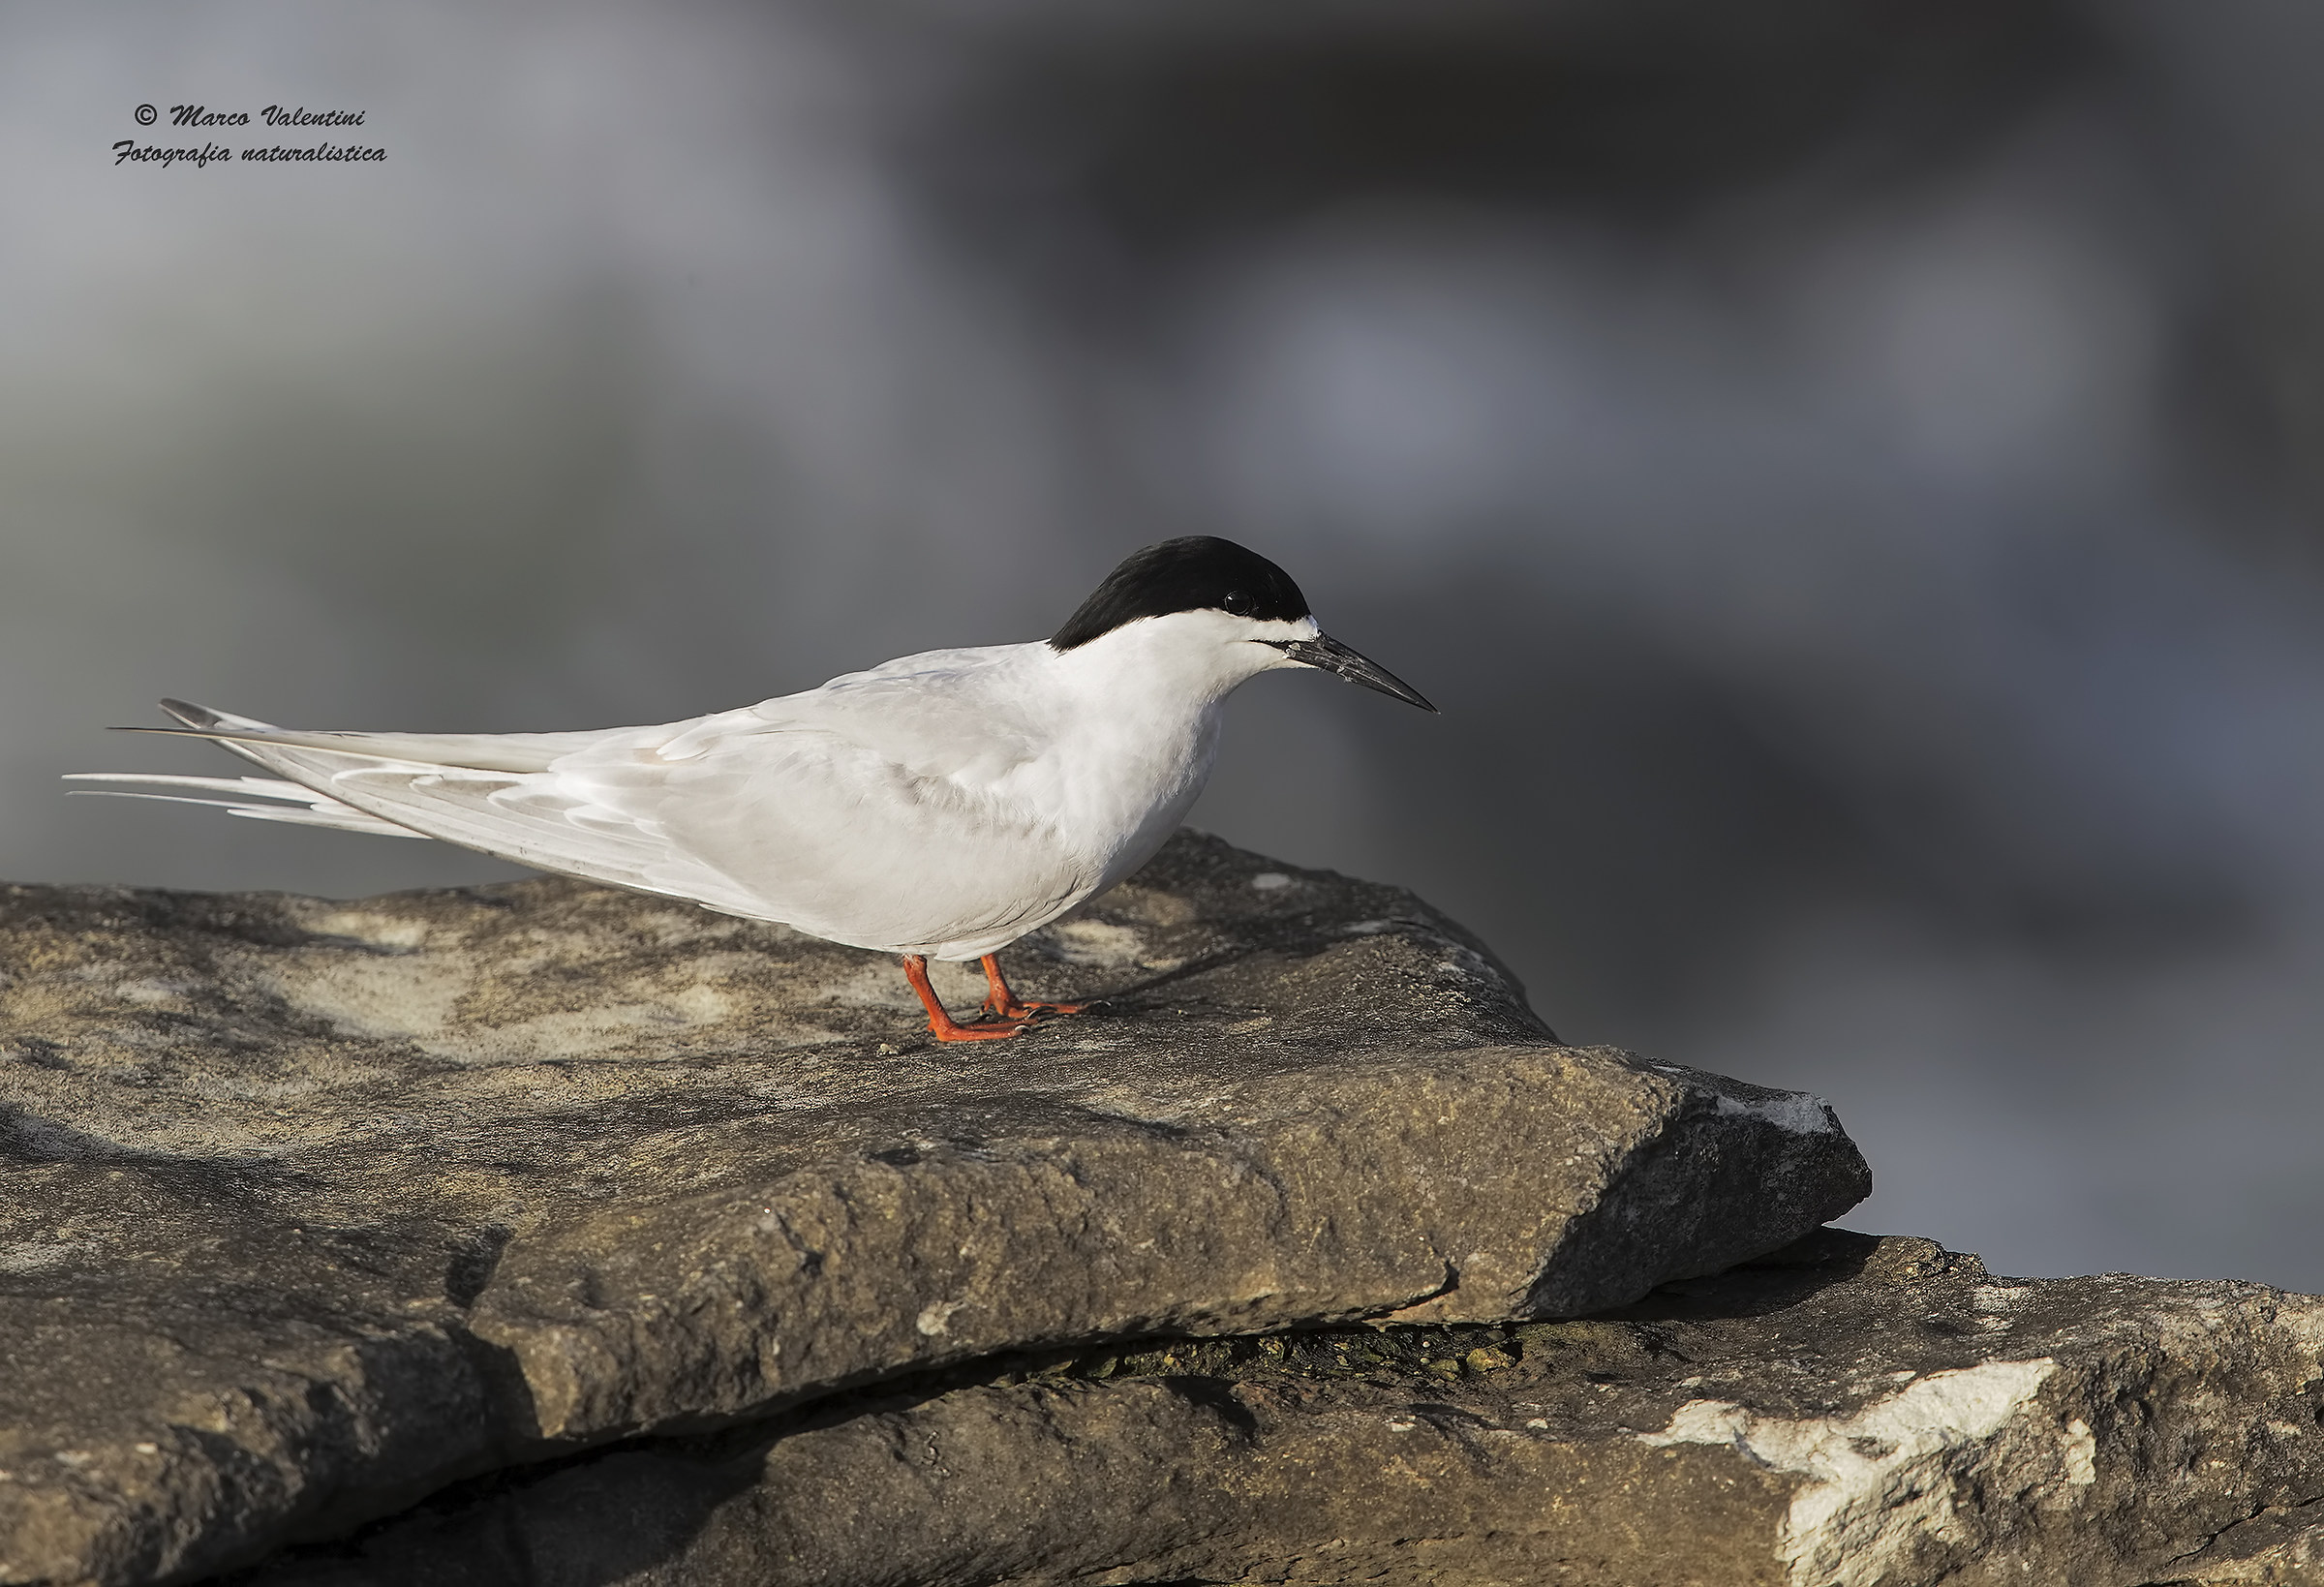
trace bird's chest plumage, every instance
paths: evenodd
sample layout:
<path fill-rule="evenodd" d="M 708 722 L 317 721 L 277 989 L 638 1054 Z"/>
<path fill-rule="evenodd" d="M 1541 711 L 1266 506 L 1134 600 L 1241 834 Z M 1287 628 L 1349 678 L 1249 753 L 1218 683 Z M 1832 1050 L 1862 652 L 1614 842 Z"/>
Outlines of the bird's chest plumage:
<path fill-rule="evenodd" d="M 1129 874 L 1145 863 L 1179 825 L 1207 780 L 1216 750 L 1216 711 L 1208 709 L 1172 714 L 1084 713 L 1047 736 L 1043 749 L 976 788 L 973 777 L 964 781 L 1023 837 L 1013 847 L 1018 880 L 1008 888 L 1011 935 L 1030 929 Z"/>
<path fill-rule="evenodd" d="M 1213 708 L 1174 720 L 1120 721 L 1090 727 L 1059 742 L 1052 783 L 1058 835 L 1101 874 L 1099 885 L 1109 885 L 1144 862 L 1178 824 L 1201 791 L 1216 756 L 1216 713 Z"/>

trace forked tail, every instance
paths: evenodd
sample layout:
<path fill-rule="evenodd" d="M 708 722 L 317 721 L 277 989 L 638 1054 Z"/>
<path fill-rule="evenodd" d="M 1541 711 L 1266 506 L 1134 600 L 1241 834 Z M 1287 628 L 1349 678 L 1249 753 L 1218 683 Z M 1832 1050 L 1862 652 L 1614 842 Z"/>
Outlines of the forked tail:
<path fill-rule="evenodd" d="M 66 781 L 198 790 L 201 793 L 166 793 L 108 787 L 73 788 L 72 794 L 134 798 L 209 806 L 240 817 L 323 827 L 382 836 L 425 839 L 428 835 L 379 817 L 316 789 L 282 779 L 250 777 L 223 778 L 157 774 L 87 773 L 63 775 Z M 268 724 L 182 701 L 165 700 L 162 707 L 197 736 L 211 738 L 244 733 L 270 738 L 282 732 Z"/>

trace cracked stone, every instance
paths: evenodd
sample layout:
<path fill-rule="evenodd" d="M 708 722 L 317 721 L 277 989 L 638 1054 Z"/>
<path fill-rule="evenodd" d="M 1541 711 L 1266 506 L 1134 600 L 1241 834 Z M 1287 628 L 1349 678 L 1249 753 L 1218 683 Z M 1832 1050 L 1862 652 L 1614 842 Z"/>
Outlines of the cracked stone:
<path fill-rule="evenodd" d="M 1821 1103 L 1610 1051 L 1558 1046 L 1484 946 L 1407 894 L 1269 861 L 1183 833 L 1142 874 L 1003 956 L 1028 996 L 1105 996 L 1110 1009 L 966 1051 L 934 1046 L 892 961 L 685 904 L 553 880 L 349 900 L 44 887 L 0 890 L 0 1583 L 189 1581 L 403 1511 L 447 1484 L 578 1458 L 605 1444 L 724 1438 L 871 1386 L 1022 1353 L 1166 1335 L 1231 1337 L 1388 1319 L 1436 1327 L 1496 1325 L 1597 1311 L 1780 1247 L 1848 1208 L 1870 1188 L 1862 1160 Z M 1495 1378 L 1504 1343 L 1480 1340 L 1431 1377 L 1448 1396 Z M 945 966 L 938 986 L 961 1007 L 982 995 L 972 971 Z"/>
<path fill-rule="evenodd" d="M 287 1557 L 258 1572 L 245 1587 L 732 1586 L 777 1580 L 801 1587 L 1043 1587 L 1072 1583 L 1424 1583 L 1436 1587 L 1987 1587 L 2036 1582 L 2085 1587 L 2314 1583 L 2324 1551 L 2324 1301 L 2244 1284 L 2097 1278 L 2008 1281 L 1928 1241 L 1822 1232 L 1762 1263 L 1662 1290 L 1592 1321 L 1305 1332 L 1016 1361 L 842 1398 L 718 1438 L 660 1440 L 455 1491 L 340 1548 Z"/>

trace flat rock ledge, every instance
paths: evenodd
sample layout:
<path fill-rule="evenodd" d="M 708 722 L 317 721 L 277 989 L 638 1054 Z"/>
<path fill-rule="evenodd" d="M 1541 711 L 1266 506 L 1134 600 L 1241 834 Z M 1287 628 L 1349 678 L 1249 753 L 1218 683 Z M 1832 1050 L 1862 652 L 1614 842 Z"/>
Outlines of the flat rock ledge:
<path fill-rule="evenodd" d="M 1300 1378 L 1304 1330 L 1380 1324 L 1426 1335 L 1601 1312 L 1791 1244 L 1869 1191 L 1863 1160 L 1819 1101 L 1553 1039 L 1483 945 L 1405 893 L 1282 866 L 1182 833 L 1146 871 L 1005 956 L 1029 995 L 1111 998 L 1111 1007 L 997 1045 L 936 1047 L 892 961 L 673 902 L 554 880 L 360 900 L 0 887 L 0 1584 L 190 1581 L 379 1526 L 378 1547 L 472 1524 L 519 1540 L 535 1503 L 575 1503 L 570 1544 L 519 1541 L 523 1569 L 417 1563 L 394 1581 L 1129 1581 L 1272 1558 L 1251 1522 L 1205 1520 L 1208 1492 L 1298 1511 L 1352 1540 L 1384 1464 L 1418 1472 L 1483 1438 L 1454 1410 L 1385 1421 L 1361 1400 L 1366 1379 Z M 995 1359 L 1252 1335 L 1209 1348 L 1284 1377 L 993 1378 Z M 1735 1439 L 1697 1414 L 1653 1460 L 1728 1462 Z M 938 987 L 967 1008 L 982 983 L 954 967 Z M 1531 1338 L 1499 1333 L 1516 1372 L 1539 1361 Z M 281 1564 L 369 1579 L 366 1563 Z"/>
<path fill-rule="evenodd" d="M 720 1437 L 651 1441 L 452 1491 L 347 1543 L 288 1556 L 239 1579 L 244 1587 L 983 1587 L 987 1584 L 1376 1583 L 1477 1587 L 2211 1587 L 2324 1582 L 2324 1300 L 2248 1285 L 2126 1279 L 2004 1280 L 1927 1240 L 1826 1232 L 1726 1275 L 1667 1285 L 1643 1301 L 1590 1321 L 1322 1330 L 1008 1361 L 861 1392 Z"/>

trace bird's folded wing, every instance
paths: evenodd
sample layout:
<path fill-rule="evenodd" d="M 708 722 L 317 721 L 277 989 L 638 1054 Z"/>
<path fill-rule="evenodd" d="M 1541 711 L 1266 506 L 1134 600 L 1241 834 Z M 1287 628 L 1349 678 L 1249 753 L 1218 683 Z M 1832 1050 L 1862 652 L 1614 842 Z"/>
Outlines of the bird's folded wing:
<path fill-rule="evenodd" d="M 654 742 L 671 730 L 659 728 L 546 735 L 424 735 L 297 732 L 171 700 L 164 705 L 196 736 L 209 738 L 310 792 L 306 813 L 287 805 L 260 818 L 314 821 L 370 833 L 384 829 L 446 840 L 540 869 L 647 891 L 685 897 L 732 912 L 764 916 L 764 903 L 733 878 L 670 843 L 649 817 L 603 806 L 591 797 L 590 779 L 551 770 L 557 762 L 590 748 L 621 750 L 621 741 Z M 232 813 L 260 813 L 247 800 L 228 804 Z"/>
<path fill-rule="evenodd" d="M 296 732 L 173 702 L 168 707 L 195 736 L 209 738 L 286 779 L 278 798 L 304 800 L 265 818 L 318 821 L 366 832 L 391 828 L 461 844 L 539 869 L 693 900 L 728 913 L 787 922 L 816 934 L 866 945 L 949 942 L 1053 909 L 1083 878 L 1044 827 L 1043 813 L 1002 786 L 1024 751 L 1013 732 L 947 730 L 966 716 L 919 690 L 903 696 L 903 712 L 834 710 L 820 694 L 659 726 L 556 735 L 414 735 Z M 256 792 L 264 779 L 243 778 L 217 793 Z M 245 796 L 228 803 L 236 814 L 256 808 Z"/>

